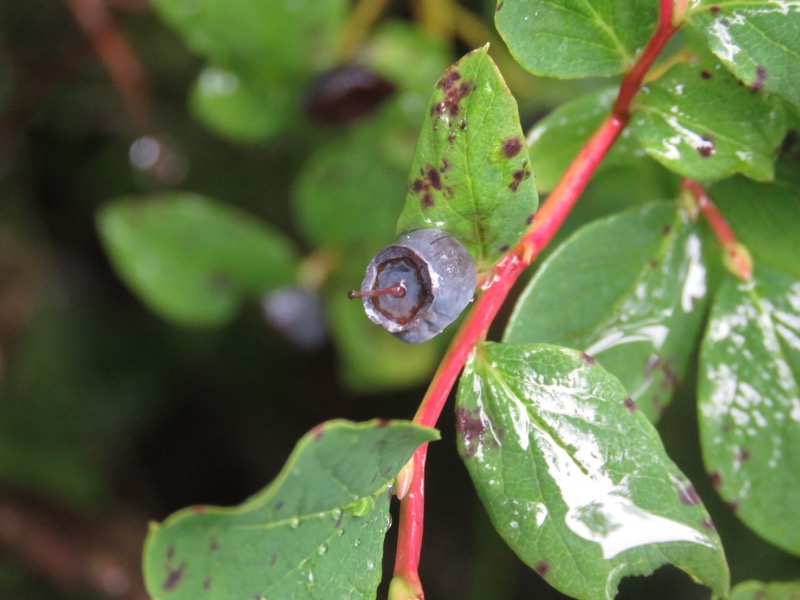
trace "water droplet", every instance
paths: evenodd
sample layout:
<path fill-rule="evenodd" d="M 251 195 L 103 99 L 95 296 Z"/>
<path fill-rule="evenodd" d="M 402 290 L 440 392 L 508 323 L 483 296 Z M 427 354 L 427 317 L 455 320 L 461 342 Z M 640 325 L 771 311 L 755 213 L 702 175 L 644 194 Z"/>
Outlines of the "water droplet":
<path fill-rule="evenodd" d="M 375 566 L 374 562 L 372 560 L 368 560 L 366 564 L 367 566 L 367 570 L 370 571 L 374 570 Z"/>
<path fill-rule="evenodd" d="M 337 535 L 340 536 L 344 535 L 344 529 L 338 529 L 337 531 Z"/>
<path fill-rule="evenodd" d="M 392 516 L 387 514 L 385 522 L 385 526 L 383 530 L 383 533 L 385 533 L 391 528 L 392 524 Z"/>
<path fill-rule="evenodd" d="M 354 543 L 355 548 L 356 547 L 360 547 L 362 544 L 362 540 L 359 538 L 357 538 Z"/>
<path fill-rule="evenodd" d="M 300 519 L 297 517 L 293 517 L 289 519 L 288 524 L 291 529 L 297 529 L 300 523 Z"/>
<path fill-rule="evenodd" d="M 361 498 L 354 504 L 352 509 L 354 516 L 358 517 L 362 517 L 367 515 L 373 510 L 374 506 L 374 501 L 370 496 L 366 496 Z"/>
<path fill-rule="evenodd" d="M 317 553 L 319 556 L 323 556 L 327 553 L 328 549 L 327 545 L 323 544 L 317 549 Z"/>
<path fill-rule="evenodd" d="M 509 527 L 513 529 L 517 529 L 519 527 L 519 523 L 516 521 L 513 521 L 509 522 Z"/>

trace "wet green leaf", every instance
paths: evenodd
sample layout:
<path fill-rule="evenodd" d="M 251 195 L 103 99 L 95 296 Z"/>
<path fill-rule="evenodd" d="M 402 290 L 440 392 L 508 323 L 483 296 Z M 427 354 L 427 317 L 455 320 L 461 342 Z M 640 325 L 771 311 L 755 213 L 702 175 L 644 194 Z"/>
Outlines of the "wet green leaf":
<path fill-rule="evenodd" d="M 770 180 L 774 174 L 774 164 L 778 148 L 786 132 L 786 114 L 778 99 L 762 93 L 756 93 L 743 86 L 717 62 L 680 63 L 657 80 L 645 86 L 635 102 L 631 126 L 633 132 L 650 155 L 670 169 L 686 177 L 703 180 L 714 180 L 740 173 L 761 181 Z"/>
<path fill-rule="evenodd" d="M 800 7 L 796 2 L 787 0 L 721 0 L 701 0 L 693 5 L 688 17 L 689 23 L 704 35 L 711 49 L 733 74 L 752 89 L 761 89 L 781 95 L 796 106 L 800 106 Z"/>
<path fill-rule="evenodd" d="M 605 219 L 593 222 L 579 230 L 544 262 L 521 296 L 508 324 L 504 341 L 512 343 L 547 342 L 576 348 L 595 358 L 621 381 L 641 410 L 652 421 L 656 421 L 671 399 L 675 387 L 684 376 L 692 349 L 698 337 L 707 302 L 708 275 L 705 264 L 703 243 L 697 226 L 670 202 L 635 207 Z"/>
<path fill-rule="evenodd" d="M 580 352 L 549 345 L 486 344 L 478 346 L 466 365 L 457 394 L 457 422 L 460 453 L 496 529 L 518 556 L 557 589 L 577 599 L 613 598 L 619 581 L 626 575 L 647 574 L 670 562 L 722 596 L 728 589 L 728 573 L 722 547 L 711 520 L 691 484 L 667 456 L 657 432 L 630 400 L 619 381 L 597 364 L 588 361 Z"/>
<path fill-rule="evenodd" d="M 747 284 L 729 276 L 717 295 L 701 349 L 698 392 L 701 441 L 705 464 L 722 498 L 729 502 L 739 518 L 757 533 L 785 550 L 800 555 L 800 530 L 795 526 L 800 520 L 800 472 L 795 461 L 800 452 L 800 279 L 756 265 L 754 280 Z"/>
<path fill-rule="evenodd" d="M 622 73 L 634 63 L 637 55 L 644 47 L 655 28 L 658 16 L 657 4 L 647 0 L 632 0 L 625 2 L 610 0 L 502 0 L 497 3 L 495 21 L 498 31 L 506 42 L 512 54 L 523 67 L 537 75 L 565 78 L 608 76 Z"/>
<path fill-rule="evenodd" d="M 398 224 L 398 232 L 427 228 L 445 229 L 463 243 L 475 258 L 478 271 L 484 272 L 521 238 L 537 205 L 537 197 L 524 138 L 519 121 L 516 103 L 484 47 L 470 53 L 446 70 L 437 84 L 424 119 L 411 169 L 406 202 Z"/>
<path fill-rule="evenodd" d="M 756 581 L 747 581 L 739 584 L 734 587 L 729 600 L 800 600 L 800 582 L 796 581 L 792 582 L 782 582 L 764 583 Z"/>
<path fill-rule="evenodd" d="M 779 181 L 768 184 L 759 183 L 742 177 L 735 177 L 718 182 L 710 187 L 709 192 L 735 232 L 738 240 L 747 246 L 756 262 L 800 277 L 800 229 L 795 224 L 800 223 L 800 189 L 793 185 Z"/>
<path fill-rule="evenodd" d="M 536 186 L 540 193 L 551 191 L 569 164 L 590 136 L 610 113 L 612 105 L 618 93 L 617 87 L 595 91 L 562 105 L 537 123 L 528 135 L 529 152 L 530 160 L 536 172 Z M 625 128 L 617 141 L 601 163 L 600 168 L 624 165 L 630 166 L 633 158 L 645 156 L 637 141 L 631 138 L 631 129 Z"/>
<path fill-rule="evenodd" d="M 398 421 L 376 421 L 358 424 L 335 420 L 319 426 L 301 439 L 275 482 L 236 508 L 192 507 L 174 514 L 161 525 L 153 525 L 145 545 L 144 568 L 146 584 L 154 600 L 257 598 L 327 599 L 332 598 L 373 599 L 380 579 L 384 536 L 389 524 L 389 483 L 419 445 L 438 438 L 437 431 Z"/>
<path fill-rule="evenodd" d="M 336 55 L 335 48 L 350 5 L 349 0 L 318 0 L 314 2 L 291 0 L 243 0 L 233 3 L 222 0 L 154 0 L 153 5 L 159 15 L 178 31 L 189 48 L 208 59 L 215 66 L 202 72 L 193 92 L 192 102 L 197 114 L 219 132 L 241 140 L 253 141 L 264 138 L 289 125 L 298 118 L 302 94 L 312 74 L 333 65 Z"/>
<path fill-rule="evenodd" d="M 207 198 L 190 193 L 176 192 L 141 198 L 122 198 L 108 204 L 98 213 L 97 224 L 101 238 L 112 264 L 122 279 L 151 308 L 166 318 L 186 325 L 218 325 L 229 319 L 246 297 L 259 295 L 293 281 L 296 264 L 295 253 L 287 239 L 246 213 Z"/>

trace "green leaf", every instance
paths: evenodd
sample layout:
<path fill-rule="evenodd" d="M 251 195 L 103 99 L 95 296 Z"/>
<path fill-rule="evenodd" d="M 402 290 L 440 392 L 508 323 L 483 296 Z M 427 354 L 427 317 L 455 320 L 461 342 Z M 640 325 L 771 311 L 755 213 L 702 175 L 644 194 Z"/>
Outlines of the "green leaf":
<path fill-rule="evenodd" d="M 738 172 L 762 181 L 773 179 L 777 150 L 786 132 L 787 121 L 783 106 L 777 98 L 745 88 L 718 63 L 696 62 L 678 64 L 657 80 L 645 86 L 635 102 L 631 128 L 649 154 L 668 168 L 686 177 L 703 180 L 718 180 Z"/>
<path fill-rule="evenodd" d="M 544 262 L 521 296 L 506 329 L 504 341 L 511 343 L 544 342 L 568 346 L 582 350 L 619 378 L 643 413 L 654 423 L 669 403 L 675 387 L 684 376 L 692 349 L 698 337 L 707 302 L 708 279 L 704 256 L 704 246 L 697 225 L 689 222 L 685 213 L 669 202 L 634 207 L 616 215 L 591 223 L 577 231 Z"/>
<path fill-rule="evenodd" d="M 349 0 L 319 0 L 305 7 L 294 0 L 243 0 L 233 3 L 222 0 L 194 0 L 177 2 L 173 0 L 154 0 L 153 5 L 160 16 L 178 31 L 191 49 L 207 58 L 214 66 L 202 72 L 192 93 L 192 105 L 197 114 L 217 131 L 238 140 L 255 141 L 265 138 L 297 120 L 303 91 L 313 74 L 333 65 L 336 56 L 335 47 L 344 24 L 350 4 Z"/>
<path fill-rule="evenodd" d="M 218 325 L 231 318 L 242 301 L 249 296 L 256 296 L 289 283 L 294 277 L 296 258 L 290 243 L 280 234 L 243 212 L 199 195 L 175 192 L 156 195 L 145 198 L 122 198 L 109 203 L 98 213 L 97 224 L 101 238 L 112 264 L 126 284 L 152 309 L 166 318 L 187 325 Z"/>
<path fill-rule="evenodd" d="M 689 23 L 704 35 L 712 51 L 738 79 L 754 89 L 763 89 L 780 95 L 796 106 L 800 106 L 800 7 L 796 2 L 784 0 L 701 0 L 694 4 L 687 18 Z"/>
<path fill-rule="evenodd" d="M 539 121 L 528 134 L 529 154 L 532 165 L 536 167 L 536 186 L 540 194 L 551 191 L 573 159 L 591 135 L 610 113 L 612 105 L 618 93 L 618 87 L 601 89 L 587 94 L 560 106 L 546 117 Z M 629 166 L 634 158 L 645 156 L 637 141 L 631 139 L 631 128 L 625 128 L 612 148 L 601 163 L 600 169 L 616 166 Z"/>
<path fill-rule="evenodd" d="M 457 420 L 460 453 L 496 529 L 522 560 L 561 592 L 578 599 L 613 598 L 619 581 L 626 575 L 647 574 L 669 562 L 723 596 L 728 589 L 728 572 L 721 544 L 713 525 L 693 487 L 666 454 L 658 434 L 629 398 L 619 380 L 578 352 L 550 345 L 485 344 L 478 346 L 465 367 L 457 394 Z"/>
<path fill-rule="evenodd" d="M 537 197 L 529 163 L 527 148 L 518 117 L 516 103 L 484 47 L 470 53 L 446 70 L 437 84 L 424 119 L 412 165 L 406 202 L 398 224 L 398 233 L 429 227 L 447 230 L 464 244 L 473 256 L 479 273 L 486 271 L 521 238 L 537 205 Z"/>
<path fill-rule="evenodd" d="M 375 421 L 359 424 L 333 420 L 317 427 L 301 439 L 280 474 L 272 484 L 236 508 L 222 508 L 199 506 L 177 512 L 160 525 L 153 525 L 145 545 L 144 570 L 147 589 L 155 600 L 258 598 L 328 599 L 333 598 L 374 598 L 380 578 L 383 541 L 389 522 L 389 483 L 420 444 L 439 438 L 436 431 L 399 421 Z"/>
<path fill-rule="evenodd" d="M 729 600 L 800 600 L 800 582 L 796 581 L 790 582 L 782 582 L 764 583 L 756 581 L 747 581 L 736 585 L 733 589 Z"/>
<path fill-rule="evenodd" d="M 625 71 L 634 63 L 637 55 L 644 47 L 656 26 L 658 15 L 657 4 L 647 0 L 630 0 L 626 2 L 611 0 L 502 0 L 497 3 L 495 20 L 496 26 L 516 60 L 526 69 L 537 75 L 564 78 L 572 78 L 616 75 Z"/>
<path fill-rule="evenodd" d="M 800 188 L 780 181 L 765 185 L 742 177 L 735 177 L 718 182 L 709 188 L 709 192 L 735 232 L 738 240 L 748 248 L 757 264 L 769 266 L 800 278 L 800 229 L 795 224 L 800 223 Z"/>
<path fill-rule="evenodd" d="M 800 555 L 800 530 L 795 526 L 800 520 L 800 474 L 795 459 L 800 453 L 800 316 L 800 280 L 757 265 L 754 280 L 747 284 L 729 276 L 717 296 L 701 349 L 698 392 L 701 441 L 705 464 L 722 498 L 729 502 L 739 518 L 760 535 L 783 549 Z"/>

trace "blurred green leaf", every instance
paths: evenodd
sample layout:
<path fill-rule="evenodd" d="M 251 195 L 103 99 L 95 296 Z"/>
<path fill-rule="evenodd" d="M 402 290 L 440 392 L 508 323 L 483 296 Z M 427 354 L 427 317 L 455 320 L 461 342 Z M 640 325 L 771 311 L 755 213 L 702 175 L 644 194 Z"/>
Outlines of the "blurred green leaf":
<path fill-rule="evenodd" d="M 536 172 L 535 182 L 539 192 L 543 193 L 551 191 L 579 150 L 605 118 L 610 115 L 612 105 L 619 90 L 615 87 L 597 90 L 558 107 L 546 117 L 539 121 L 528 134 L 529 154 L 531 162 Z M 631 128 L 625 128 L 610 151 L 601 162 L 600 169 L 622 165 L 628 167 L 637 158 L 645 156 L 637 141 L 631 138 Z"/>
<path fill-rule="evenodd" d="M 679 63 L 657 80 L 645 86 L 634 103 L 631 129 L 649 154 L 668 168 L 686 177 L 703 180 L 717 180 L 738 172 L 761 181 L 772 180 L 777 150 L 786 132 L 787 122 L 785 112 L 779 100 L 763 93 L 756 93 L 743 86 L 717 63 L 709 62 Z"/>
<path fill-rule="evenodd" d="M 289 283 L 294 278 L 296 258 L 288 239 L 241 211 L 201 196 L 184 192 L 173 192 L 142 198 L 122 198 L 109 203 L 97 214 L 97 226 L 110 260 L 121 277 L 152 309 L 166 318 L 185 325 L 219 325 L 231 318 L 243 300 Z"/>
<path fill-rule="evenodd" d="M 800 555 L 800 531 L 795 525 L 800 519 L 800 474 L 795 460 L 800 453 L 800 387 L 800 279 L 757 265 L 753 282 L 741 282 L 729 275 L 716 297 L 701 349 L 698 388 L 700 433 L 705 465 L 722 498 L 729 502 L 739 518 L 751 528 L 769 541 L 790 552 Z"/>
<path fill-rule="evenodd" d="M 554 587 L 578 599 L 614 598 L 619 581 L 626 575 L 647 574 L 669 562 L 721 595 L 728 590 L 728 571 L 720 541 L 709 516 L 691 484 L 667 456 L 657 432 L 630 400 L 619 380 L 579 352 L 549 345 L 519 345 L 486 343 L 478 346 L 468 361 L 457 392 L 457 419 L 459 451 L 496 529 L 518 556 Z"/>
<path fill-rule="evenodd" d="M 461 241 L 475 258 L 478 272 L 484 272 L 522 237 L 538 201 L 529 163 L 527 148 L 520 126 L 516 103 L 484 47 L 468 54 L 445 71 L 434 91 L 421 131 L 411 170 L 406 203 L 398 224 L 398 233 L 425 228 L 445 229 Z"/>
<path fill-rule="evenodd" d="M 705 36 L 711 50 L 737 78 L 753 89 L 761 89 L 781 95 L 796 106 L 800 106 L 800 7 L 796 2 L 784 0 L 700 0 L 692 5 L 687 17 L 688 22 Z"/>
<path fill-rule="evenodd" d="M 800 582 L 796 581 L 792 582 L 782 582 L 764 583 L 756 581 L 748 581 L 737 584 L 733 589 L 729 600 L 800 600 Z"/>
<path fill-rule="evenodd" d="M 504 341 L 511 343 L 546 342 L 578 348 L 596 359 L 620 380 L 644 414 L 655 423 L 669 403 L 676 386 L 683 379 L 707 306 L 708 280 L 703 244 L 697 225 L 690 223 L 686 214 L 669 202 L 631 208 L 617 215 L 593 222 L 577 231 L 544 262 L 520 297 L 505 332 Z"/>
<path fill-rule="evenodd" d="M 709 192 L 735 232 L 738 240 L 747 246 L 756 262 L 800 277 L 800 229 L 796 225 L 800 220 L 800 188 L 778 180 L 770 184 L 759 183 L 742 177 L 734 177 L 716 183 L 709 188 Z"/>
<path fill-rule="evenodd" d="M 219 132 L 240 140 L 253 141 L 264 138 L 291 124 L 299 115 L 302 93 L 313 74 L 333 65 L 337 55 L 335 49 L 350 6 L 349 0 L 319 0 L 312 2 L 293 0 L 243 0 L 233 3 L 222 0 L 154 0 L 153 5 L 160 16 L 178 31 L 191 49 L 207 58 L 214 65 L 201 74 L 193 92 L 192 101 L 197 114 Z"/>
<path fill-rule="evenodd" d="M 353 598 L 373 599 L 380 581 L 384 536 L 390 522 L 388 485 L 419 445 L 439 438 L 436 431 L 400 421 L 375 421 L 359 424 L 333 420 L 318 426 L 301 439 L 275 482 L 236 508 L 192 507 L 174 514 L 161 525 L 153 525 L 145 545 L 144 568 L 147 587 L 154 599 L 178 599 L 285 598 L 306 599 Z"/>
<path fill-rule="evenodd" d="M 607 76 L 622 73 L 634 63 L 638 52 L 644 47 L 655 28 L 658 15 L 658 5 L 648 0 L 630 0 L 626 2 L 611 0 L 499 0 L 495 17 L 496 26 L 516 60 L 525 68 L 536 75 L 564 78 Z"/>

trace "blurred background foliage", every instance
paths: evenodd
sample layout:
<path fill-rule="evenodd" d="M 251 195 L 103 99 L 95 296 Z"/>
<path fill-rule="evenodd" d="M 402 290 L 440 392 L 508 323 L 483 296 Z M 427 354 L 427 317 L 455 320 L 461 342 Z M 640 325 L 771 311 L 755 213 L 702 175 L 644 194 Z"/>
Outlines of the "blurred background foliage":
<path fill-rule="evenodd" d="M 236 504 L 273 478 L 301 434 L 326 419 L 411 418 L 446 339 L 417 347 L 404 346 L 371 324 L 345 291 L 358 287 L 369 257 L 393 239 L 417 132 L 432 87 L 444 68 L 466 51 L 491 41 L 491 52 L 517 98 L 526 128 L 560 104 L 609 83 L 605 81 L 554 82 L 528 76 L 512 61 L 490 25 L 495 5 L 489 1 L 246 1 L 235 11 L 215 12 L 210 0 L 30 0 L 0 3 L 0 597 L 25 599 L 146 598 L 139 577 L 139 554 L 147 523 L 191 503 Z M 560 598 L 507 551 L 480 508 L 455 449 L 452 419 L 442 420 L 443 440 L 429 458 L 427 526 L 422 572 L 429 598 Z M 701 476 L 691 384 L 659 424 L 669 452 L 695 482 L 722 532 L 735 580 L 796 577 L 799 562 L 760 541 L 731 517 Z M 678 181 L 649 159 L 612 161 L 594 180 L 561 237 L 582 223 L 636 203 L 673 197 Z M 707 593 L 673 570 L 662 570 L 652 578 L 623 582 L 621 597 L 702 598 Z M 173 263 L 154 278 L 126 271 L 126 263 L 147 253 Z M 183 216 L 147 215 L 156 197 L 190 199 Z M 156 228 L 138 239 L 126 227 L 149 217 Z M 153 290 L 175 285 L 166 304 Z M 248 253 L 266 252 L 257 261 L 241 260 Z M 173 225 L 183 242 L 170 246 Z"/>

